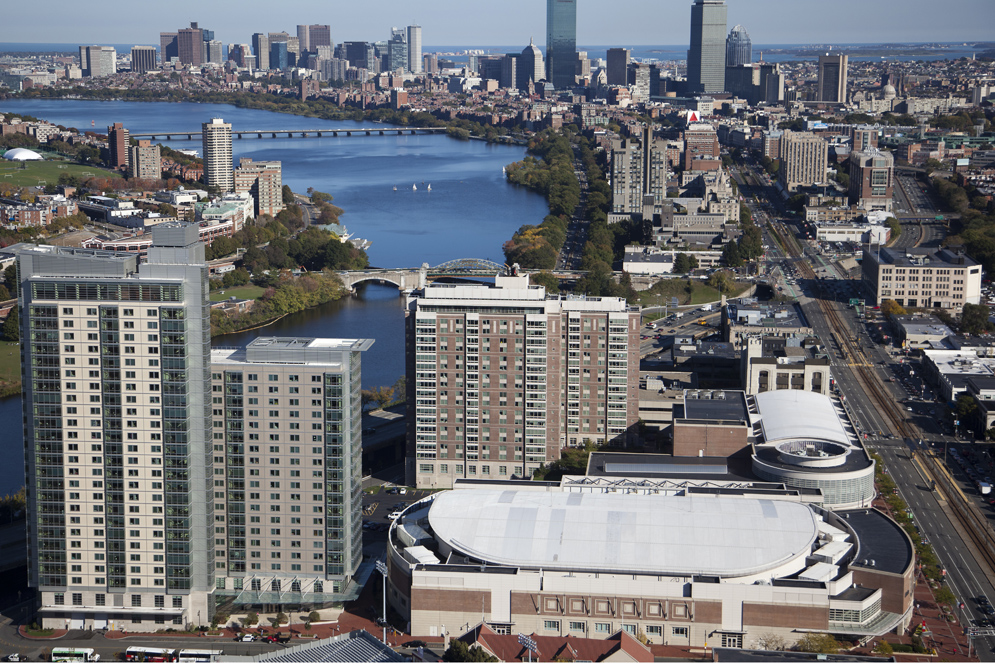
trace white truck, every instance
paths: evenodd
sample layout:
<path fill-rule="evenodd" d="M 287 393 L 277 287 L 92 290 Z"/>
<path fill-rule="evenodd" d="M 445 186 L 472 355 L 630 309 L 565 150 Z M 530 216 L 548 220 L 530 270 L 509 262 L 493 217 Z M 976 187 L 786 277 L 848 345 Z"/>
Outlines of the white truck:
<path fill-rule="evenodd" d="M 992 490 L 992 486 L 988 483 L 981 480 L 978 484 L 978 488 L 981 495 L 986 495 L 990 494 Z"/>
<path fill-rule="evenodd" d="M 706 304 L 701 307 L 702 311 L 712 311 L 713 309 L 713 305 L 711 304 Z"/>

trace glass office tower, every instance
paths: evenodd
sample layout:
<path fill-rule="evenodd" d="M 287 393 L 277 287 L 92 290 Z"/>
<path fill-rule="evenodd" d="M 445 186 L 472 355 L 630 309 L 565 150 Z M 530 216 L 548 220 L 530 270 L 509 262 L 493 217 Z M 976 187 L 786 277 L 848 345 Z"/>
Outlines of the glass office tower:
<path fill-rule="evenodd" d="M 577 56 L 576 49 L 576 0 L 547 0 L 546 75 L 556 89 L 569 89 L 574 87 Z"/>
<path fill-rule="evenodd" d="M 726 35 L 727 7 L 724 0 L 697 0 L 692 6 L 690 44 L 687 61 L 687 86 L 689 95 L 725 91 Z"/>

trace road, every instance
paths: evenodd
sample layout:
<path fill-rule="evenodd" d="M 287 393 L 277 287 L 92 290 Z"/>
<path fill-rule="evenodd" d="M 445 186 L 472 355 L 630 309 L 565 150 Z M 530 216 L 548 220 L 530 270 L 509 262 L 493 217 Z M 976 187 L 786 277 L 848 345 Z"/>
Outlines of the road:
<path fill-rule="evenodd" d="M 972 599 L 981 596 L 995 600 L 995 587 L 984 566 L 978 562 L 955 524 L 944 510 L 944 496 L 931 489 L 925 473 L 912 458 L 911 451 L 920 442 L 898 439 L 890 434 L 891 425 L 875 407 L 855 375 L 851 361 L 866 362 L 894 399 L 902 404 L 908 420 L 922 430 L 925 444 L 938 448 L 955 440 L 944 427 L 941 407 L 919 398 L 924 392 L 922 383 L 909 376 L 909 367 L 901 353 L 875 343 L 853 309 L 847 309 L 845 303 L 852 297 L 862 297 L 860 283 L 846 280 L 824 281 L 798 280 L 798 301 L 809 324 L 830 350 L 832 375 L 855 420 L 859 431 L 866 435 L 865 445 L 882 456 L 884 468 L 896 481 L 901 496 L 907 503 L 922 534 L 933 547 L 946 573 L 946 583 L 964 605 L 958 612 L 961 623 L 977 625 L 986 618 Z M 819 299 L 838 302 L 841 313 L 840 317 L 848 328 L 848 338 L 856 340 L 856 346 L 864 356 L 845 358 L 831 341 L 832 330 L 819 304 Z M 977 656 L 983 661 L 995 661 L 995 637 L 983 636 L 976 639 Z M 942 224 L 923 223 L 922 245 L 937 246 L 944 235 Z M 789 269 L 792 260 L 770 250 L 767 257 L 774 260 L 779 271 Z M 814 249 L 803 240 L 796 240 L 815 269 L 820 267 Z M 962 473 L 954 473 L 966 495 L 974 495 L 976 504 L 983 504 Z M 773 220 L 783 235 L 798 235 L 793 225 Z M 932 205 L 920 191 L 923 197 L 912 196 L 915 207 Z M 746 196 L 767 195 L 765 191 L 747 187 Z M 774 210 L 782 205 L 775 195 L 765 208 Z"/>

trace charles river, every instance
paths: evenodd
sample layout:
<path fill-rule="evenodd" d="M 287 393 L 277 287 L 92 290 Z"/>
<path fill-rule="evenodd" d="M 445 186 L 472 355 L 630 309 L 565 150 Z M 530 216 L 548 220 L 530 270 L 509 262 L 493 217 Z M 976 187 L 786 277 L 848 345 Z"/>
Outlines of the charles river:
<path fill-rule="evenodd" d="M 524 148 L 458 140 L 442 135 L 362 136 L 353 137 L 233 139 L 234 158 L 283 161 L 283 182 L 300 194 L 310 187 L 333 195 L 334 203 L 345 210 L 340 220 L 354 236 L 373 241 L 368 253 L 372 267 L 416 267 L 425 262 L 432 266 L 457 258 L 481 258 L 503 263 L 502 245 L 522 223 L 540 223 L 548 209 L 543 197 L 507 183 L 501 168 L 524 157 Z M 196 141 L 168 141 L 170 148 L 200 150 L 200 125 L 214 117 L 221 117 L 236 130 L 382 127 L 371 123 L 339 122 L 216 104 L 111 102 L 72 100 L 0 100 L 0 112 L 25 114 L 82 131 L 106 132 L 107 126 L 119 121 L 131 132 L 194 131 Z M 215 338 L 214 345 L 239 346 L 260 335 L 374 338 L 376 343 L 363 357 L 363 386 L 391 385 L 404 373 L 403 300 L 395 286 L 368 284 L 360 287 L 356 295 L 287 317 L 261 330 Z M 6 428 L 0 447 L 10 461 L 0 466 L 0 495 L 17 490 L 23 483 L 20 397 L 0 400 L 0 420 Z"/>

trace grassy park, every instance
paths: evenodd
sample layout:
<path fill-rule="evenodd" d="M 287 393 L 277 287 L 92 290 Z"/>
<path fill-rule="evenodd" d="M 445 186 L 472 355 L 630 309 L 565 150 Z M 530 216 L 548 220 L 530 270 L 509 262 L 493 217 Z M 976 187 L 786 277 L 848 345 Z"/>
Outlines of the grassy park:
<path fill-rule="evenodd" d="M 643 306 L 656 306 L 669 305 L 675 296 L 678 300 L 679 305 L 695 305 L 718 301 L 722 298 L 720 292 L 703 281 L 696 279 L 689 280 L 685 278 L 660 279 L 652 288 L 639 293 L 639 303 Z M 726 294 L 728 298 L 736 297 L 741 293 L 749 289 L 750 283 L 737 283 L 737 288 L 732 292 Z"/>
<path fill-rule="evenodd" d="M 257 299 L 265 292 L 264 288 L 254 285 L 245 285 L 226 288 L 210 292 L 210 300 L 216 302 L 229 299 L 232 297 L 239 299 Z"/>
<path fill-rule="evenodd" d="M 19 162 L 0 161 L 0 185 L 6 183 L 19 187 L 30 187 L 58 183 L 59 177 L 64 174 L 69 174 L 84 179 L 90 177 L 120 178 L 120 174 L 93 166 L 86 166 L 64 161 L 41 161 Z"/>

